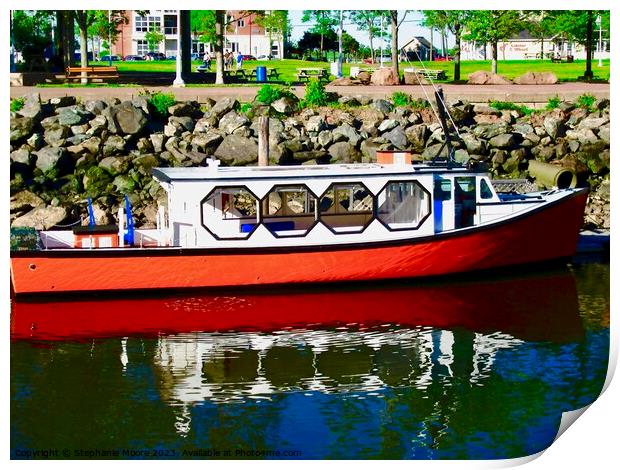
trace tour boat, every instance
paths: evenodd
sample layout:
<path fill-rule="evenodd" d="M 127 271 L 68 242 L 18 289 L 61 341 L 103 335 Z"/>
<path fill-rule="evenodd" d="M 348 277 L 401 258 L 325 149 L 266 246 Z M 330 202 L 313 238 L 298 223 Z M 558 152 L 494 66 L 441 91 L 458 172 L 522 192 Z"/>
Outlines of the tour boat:
<path fill-rule="evenodd" d="M 346 282 L 441 276 L 568 258 L 575 252 L 587 197 L 587 189 L 554 189 L 523 194 L 497 192 L 488 174 L 450 162 L 411 163 L 409 154 L 396 152 L 376 163 L 250 167 L 220 167 L 218 160 L 208 159 L 207 166 L 196 168 L 155 168 L 152 175 L 167 192 L 167 208 L 160 207 L 156 229 L 134 229 L 127 212 L 120 208 L 118 226 L 89 225 L 66 231 L 50 230 L 38 232 L 39 242 L 35 250 L 11 251 L 12 288 L 16 294 L 64 292 L 207 288 Z"/>

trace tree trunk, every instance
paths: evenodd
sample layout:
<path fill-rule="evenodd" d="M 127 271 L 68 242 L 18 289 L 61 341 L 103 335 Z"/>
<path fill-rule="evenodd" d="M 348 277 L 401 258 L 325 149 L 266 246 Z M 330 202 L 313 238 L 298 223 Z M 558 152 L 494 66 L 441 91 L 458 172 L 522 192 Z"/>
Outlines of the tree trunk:
<path fill-rule="evenodd" d="M 391 26 L 391 31 L 392 35 L 391 40 L 391 47 L 392 69 L 396 77 L 400 80 L 399 75 L 399 70 L 398 57 L 399 53 L 398 48 L 398 10 L 390 10 Z"/>
<path fill-rule="evenodd" d="M 586 70 L 583 77 L 587 80 L 593 80 L 592 63 L 592 56 L 593 34 L 593 12 L 590 10 L 587 17 L 587 26 L 586 49 Z"/>
<path fill-rule="evenodd" d="M 461 45 L 460 26 L 458 23 L 455 27 L 455 36 L 456 42 L 455 46 L 456 46 L 454 61 L 455 61 L 454 66 L 454 80 L 459 82 L 460 78 L 461 54 Z"/>
<path fill-rule="evenodd" d="M 541 60 L 544 59 L 544 36 L 542 36 L 541 39 L 541 43 L 540 58 Z"/>
<path fill-rule="evenodd" d="M 224 72 L 223 49 L 224 18 L 224 10 L 215 10 L 215 33 L 216 37 L 215 46 L 215 55 L 216 77 L 215 84 L 224 84 Z"/>
<path fill-rule="evenodd" d="M 88 67 L 88 58 L 87 51 L 88 47 L 87 28 L 88 28 L 87 21 L 87 11 L 76 11 L 76 18 L 78 25 L 80 33 L 80 57 L 81 67 L 84 68 Z M 87 84 L 88 80 L 86 71 L 81 71 L 81 84 Z"/>
<path fill-rule="evenodd" d="M 498 49 L 498 45 L 497 41 L 493 41 L 491 44 L 492 48 L 492 53 L 491 68 L 492 73 L 497 74 L 497 63 Z"/>
<path fill-rule="evenodd" d="M 371 31 L 369 34 L 370 47 L 371 51 L 371 60 L 374 65 L 375 62 L 375 53 L 373 43 L 373 35 Z"/>

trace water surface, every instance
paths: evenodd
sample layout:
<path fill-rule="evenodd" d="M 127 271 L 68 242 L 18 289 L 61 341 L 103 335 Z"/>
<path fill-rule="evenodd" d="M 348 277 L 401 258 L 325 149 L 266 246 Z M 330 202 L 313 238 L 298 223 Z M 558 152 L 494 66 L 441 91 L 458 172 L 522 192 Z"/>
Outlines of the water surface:
<path fill-rule="evenodd" d="M 11 450 L 13 458 L 41 458 L 41 450 L 50 458 L 126 458 L 491 459 L 521 457 L 544 449 L 553 441 L 563 412 L 585 406 L 596 399 L 606 378 L 609 343 L 609 264 L 585 262 L 561 269 L 418 284 L 405 282 L 247 293 L 217 292 L 118 298 L 98 297 L 13 302 L 11 326 Z"/>

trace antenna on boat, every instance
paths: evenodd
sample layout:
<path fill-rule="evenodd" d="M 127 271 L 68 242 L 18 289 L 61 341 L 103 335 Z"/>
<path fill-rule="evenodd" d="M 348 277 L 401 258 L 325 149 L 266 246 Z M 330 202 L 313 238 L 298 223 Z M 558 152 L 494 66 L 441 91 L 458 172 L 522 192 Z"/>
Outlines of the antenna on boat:
<path fill-rule="evenodd" d="M 455 163 L 454 154 L 454 148 L 452 145 L 450 131 L 449 131 L 446 119 L 447 110 L 445 107 L 445 103 L 443 99 L 443 89 L 439 86 L 435 92 L 435 96 L 438 110 L 439 118 L 444 133 L 445 139 L 432 161 L 434 163 L 446 145 L 448 150 L 447 165 L 449 167 Z"/>
<path fill-rule="evenodd" d="M 443 96 L 443 89 L 435 85 L 430 73 L 425 73 L 424 78 L 429 81 L 434 90 L 435 100 L 437 106 L 436 110 L 425 88 L 418 79 L 418 82 L 428 101 L 435 116 L 441 124 L 445 137 L 445 141 L 440 148 L 434 158 L 433 156 L 432 163 L 434 164 L 443 150 L 447 144 L 448 150 L 448 157 L 445 161 L 449 169 L 452 166 L 457 166 L 454 157 L 454 149 L 452 145 L 451 138 L 447 123 L 448 118 L 460 140 L 461 137 L 457 126 L 449 112 Z M 415 68 L 403 46 L 401 49 L 401 56 L 405 57 L 407 62 Z M 428 70 L 418 53 L 414 52 L 424 71 L 428 72 Z M 432 58 L 432 50 L 431 55 Z"/>

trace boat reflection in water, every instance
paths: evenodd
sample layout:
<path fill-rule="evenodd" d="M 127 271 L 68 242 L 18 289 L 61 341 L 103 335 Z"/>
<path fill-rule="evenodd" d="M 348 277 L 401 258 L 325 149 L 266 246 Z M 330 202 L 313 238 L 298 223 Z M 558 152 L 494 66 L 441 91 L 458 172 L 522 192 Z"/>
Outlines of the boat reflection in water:
<path fill-rule="evenodd" d="M 100 357 L 101 377 L 89 399 L 100 395 L 103 402 L 119 388 L 123 389 L 123 424 L 112 425 L 108 414 L 119 406 L 110 404 L 91 418 L 119 440 L 115 445 L 161 445 L 179 449 L 185 446 L 220 448 L 299 448 L 302 458 L 497 458 L 518 457 L 542 450 L 552 442 L 562 411 L 578 408 L 594 400 L 604 379 L 604 346 L 596 352 L 577 347 L 587 335 L 580 311 L 575 279 L 568 270 L 417 285 L 403 283 L 242 294 L 193 293 L 177 296 L 114 299 L 73 299 L 60 302 L 20 301 L 13 304 L 11 331 L 14 347 L 31 343 L 64 349 L 62 378 L 85 371 L 83 362 L 95 350 Z M 162 425 L 151 438 L 131 434 L 142 414 L 161 415 L 158 422 L 174 421 L 174 428 Z M 57 435 L 47 436 L 49 445 L 70 444 Z M 21 408 L 12 426 L 19 427 Z M 54 363 L 40 359 L 44 369 Z M 57 397 L 60 402 L 76 392 Z M 39 348 L 31 354 L 47 354 Z M 17 407 L 37 402 L 30 399 Z M 587 388 L 595 392 L 577 394 Z M 587 375 L 588 385 L 580 388 Z"/>

